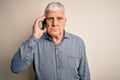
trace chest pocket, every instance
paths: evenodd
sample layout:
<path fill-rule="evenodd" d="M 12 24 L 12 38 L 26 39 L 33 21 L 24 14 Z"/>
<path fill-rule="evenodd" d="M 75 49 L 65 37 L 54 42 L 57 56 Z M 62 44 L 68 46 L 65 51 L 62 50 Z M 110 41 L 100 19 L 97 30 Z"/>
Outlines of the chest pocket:
<path fill-rule="evenodd" d="M 64 55 L 60 56 L 60 67 L 67 70 L 67 69 L 71 70 L 75 70 L 76 69 L 77 70 L 79 66 L 79 61 L 80 61 L 78 57 L 70 56 L 64 56 L 66 55 L 62 56 Z"/>

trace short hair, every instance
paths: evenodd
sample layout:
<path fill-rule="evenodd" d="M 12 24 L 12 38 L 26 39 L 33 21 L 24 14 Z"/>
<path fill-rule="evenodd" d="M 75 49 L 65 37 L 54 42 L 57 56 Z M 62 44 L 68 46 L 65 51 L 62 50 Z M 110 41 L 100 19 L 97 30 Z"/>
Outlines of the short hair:
<path fill-rule="evenodd" d="M 52 2 L 48 4 L 45 9 L 44 14 L 45 16 L 47 12 L 48 11 L 57 11 L 63 9 L 65 10 L 65 8 L 63 4 L 59 2 Z"/>

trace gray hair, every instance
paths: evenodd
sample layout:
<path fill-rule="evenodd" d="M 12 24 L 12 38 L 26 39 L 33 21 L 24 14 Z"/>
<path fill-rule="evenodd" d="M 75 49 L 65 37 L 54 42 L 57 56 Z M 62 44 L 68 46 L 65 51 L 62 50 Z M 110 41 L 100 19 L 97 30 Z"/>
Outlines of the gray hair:
<path fill-rule="evenodd" d="M 57 11 L 62 9 L 66 10 L 65 9 L 64 5 L 59 2 L 52 2 L 48 4 L 45 9 L 44 15 L 46 15 L 47 11 L 50 11 L 48 10 L 53 11 Z"/>

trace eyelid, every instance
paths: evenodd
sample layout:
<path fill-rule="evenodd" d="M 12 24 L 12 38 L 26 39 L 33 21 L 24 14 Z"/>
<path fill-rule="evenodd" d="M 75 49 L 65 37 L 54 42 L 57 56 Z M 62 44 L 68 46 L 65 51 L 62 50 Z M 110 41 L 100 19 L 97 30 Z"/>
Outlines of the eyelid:
<path fill-rule="evenodd" d="M 53 18 L 52 17 L 48 17 L 45 19 L 49 20 L 53 20 Z"/>
<path fill-rule="evenodd" d="M 54 18 L 52 17 L 46 17 L 47 20 L 50 21 L 54 20 Z M 63 20 L 63 17 L 57 17 L 57 20 Z"/>
<path fill-rule="evenodd" d="M 59 20 L 60 20 L 64 19 L 61 17 L 56 18 Z"/>

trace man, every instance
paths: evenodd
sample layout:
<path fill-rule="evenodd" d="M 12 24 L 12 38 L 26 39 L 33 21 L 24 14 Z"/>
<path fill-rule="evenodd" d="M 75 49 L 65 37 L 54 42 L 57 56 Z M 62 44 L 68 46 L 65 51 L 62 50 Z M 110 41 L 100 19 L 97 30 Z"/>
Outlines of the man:
<path fill-rule="evenodd" d="M 49 3 L 45 10 L 45 15 L 38 18 L 36 20 L 33 26 L 33 33 L 31 37 L 25 42 L 23 43 L 18 51 L 15 55 L 12 60 L 11 70 L 16 73 L 20 72 L 26 69 L 31 64 L 33 64 L 34 69 L 35 73 L 35 80 L 90 80 L 90 75 L 87 60 L 85 51 L 85 47 L 84 43 L 82 39 L 76 36 L 65 31 L 66 19 L 65 13 L 65 9 L 64 5 L 58 2 L 52 2 L 50 3 Z M 45 22 L 46 33 L 42 28 L 39 27 L 39 23 L 43 22 L 44 20 Z"/>

